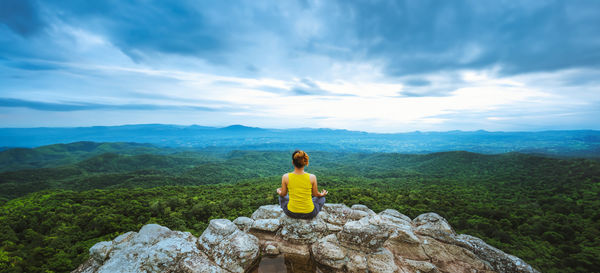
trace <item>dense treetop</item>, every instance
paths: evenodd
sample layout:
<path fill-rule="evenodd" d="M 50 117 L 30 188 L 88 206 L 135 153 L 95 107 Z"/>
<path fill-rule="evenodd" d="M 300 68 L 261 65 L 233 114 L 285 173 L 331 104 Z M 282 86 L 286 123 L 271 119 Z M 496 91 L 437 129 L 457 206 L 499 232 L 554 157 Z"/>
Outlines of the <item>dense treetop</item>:
<path fill-rule="evenodd" d="M 38 156 L 22 157 L 20 161 L 11 161 L 11 171 L 0 173 L 1 198 L 0 223 L 0 272 L 69 272 L 87 258 L 89 248 L 98 241 L 109 240 L 122 233 L 139 228 L 146 223 L 157 223 L 176 230 L 185 230 L 199 236 L 210 219 L 248 216 L 261 205 L 277 203 L 275 190 L 279 185 L 282 173 L 291 170 L 290 152 L 264 151 L 182 150 L 129 143 L 79 143 L 44 147 L 45 151 L 52 151 L 57 157 Z M 457 151 L 427 154 L 365 153 L 309 151 L 311 159 L 306 171 L 317 174 L 320 188 L 328 189 L 327 202 L 366 205 L 378 212 L 389 207 L 413 217 L 425 212 L 434 211 L 447 219 L 458 232 L 477 236 L 508 253 L 518 256 L 544 272 L 571 272 L 592 271 L 600 267 L 600 162 L 588 159 L 559 159 L 519 153 L 488 155 Z"/>

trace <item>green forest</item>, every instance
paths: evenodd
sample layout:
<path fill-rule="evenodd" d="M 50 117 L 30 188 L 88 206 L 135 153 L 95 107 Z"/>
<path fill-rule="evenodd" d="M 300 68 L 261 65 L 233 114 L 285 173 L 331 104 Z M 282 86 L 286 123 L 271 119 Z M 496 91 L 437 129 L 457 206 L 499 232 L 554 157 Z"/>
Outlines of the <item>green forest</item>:
<path fill-rule="evenodd" d="M 239 216 L 248 216 L 261 205 L 277 203 L 275 188 L 280 186 L 282 174 L 292 170 L 291 151 L 242 151 L 177 149 L 130 143 L 103 143 L 80 142 L 70 144 L 52 145 L 34 149 L 8 149 L 0 152 L 0 272 L 69 272 L 87 259 L 89 247 L 100 241 L 109 240 L 127 231 L 136 231 L 148 223 L 156 223 L 199 236 L 207 226 L 209 220 L 217 218 L 235 219 Z M 521 258 L 543 272 L 594 272 L 600 268 L 600 163 L 597 159 L 557 158 L 518 153 L 488 155 L 459 151 L 424 154 L 329 152 L 308 150 L 311 159 L 307 171 L 317 175 L 320 189 L 328 189 L 327 203 L 364 204 L 377 212 L 389 208 L 395 209 L 413 218 L 422 213 L 433 211 L 446 218 L 457 231 L 482 238 L 491 245 Z"/>

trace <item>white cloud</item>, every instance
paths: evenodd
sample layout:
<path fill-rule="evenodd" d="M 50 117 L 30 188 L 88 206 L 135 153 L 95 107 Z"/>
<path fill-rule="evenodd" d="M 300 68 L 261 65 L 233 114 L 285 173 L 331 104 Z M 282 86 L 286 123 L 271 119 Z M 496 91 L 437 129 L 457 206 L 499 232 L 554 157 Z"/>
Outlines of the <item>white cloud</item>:
<path fill-rule="evenodd" d="M 487 129 L 511 129 L 505 122 L 516 120 L 515 114 L 523 115 L 523 120 L 543 124 L 552 124 L 550 117 L 578 117 L 585 114 L 572 109 L 579 107 L 587 109 L 600 103 L 600 98 L 596 85 L 566 85 L 567 80 L 579 75 L 600 76 L 596 70 L 569 70 L 512 76 L 498 76 L 499 69 L 444 71 L 419 75 L 432 84 L 417 87 L 424 93 L 418 97 L 403 97 L 399 95 L 416 88 L 404 85 L 401 80 L 389 78 L 382 71 L 384 64 L 376 62 L 334 62 L 323 57 L 309 56 L 307 60 L 296 59 L 291 62 L 309 69 L 311 60 L 323 65 L 317 70 L 323 75 L 311 80 L 321 89 L 330 93 L 299 96 L 293 96 L 292 89 L 302 84 L 303 78 L 289 77 L 279 73 L 271 73 L 267 76 L 252 76 L 236 75 L 217 65 L 196 61 L 184 61 L 181 57 L 156 55 L 157 59 L 153 64 L 133 62 L 100 36 L 72 27 L 59 29 L 63 35 L 71 35 L 79 50 L 73 52 L 73 62 L 40 61 L 67 67 L 60 70 L 43 71 L 36 77 L 36 85 L 29 85 L 23 81 L 15 81 L 9 86 L 2 86 L 2 94 L 9 97 L 50 102 L 78 101 L 92 103 L 139 103 L 165 105 L 199 106 L 226 109 L 226 112 L 195 112 L 191 110 L 172 111 L 154 110 L 146 115 L 141 111 L 110 113 L 96 110 L 92 112 L 77 114 L 78 119 L 73 121 L 73 113 L 52 113 L 52 121 L 41 111 L 29 111 L 26 119 L 17 119 L 26 126 L 86 125 L 105 124 L 119 124 L 118 116 L 123 116 L 122 123 L 157 123 L 223 125 L 241 123 L 254 126 L 287 128 L 294 127 L 327 127 L 382 132 L 426 130 L 476 129 L 464 124 L 479 124 Z M 92 116 L 102 116 L 107 118 L 95 122 Z M 308 32 L 317 26 L 306 25 Z M 102 56 L 113 56 L 107 62 Z M 4 127 L 13 124 L 5 122 Z M 18 113 L 28 113 L 21 109 Z"/>

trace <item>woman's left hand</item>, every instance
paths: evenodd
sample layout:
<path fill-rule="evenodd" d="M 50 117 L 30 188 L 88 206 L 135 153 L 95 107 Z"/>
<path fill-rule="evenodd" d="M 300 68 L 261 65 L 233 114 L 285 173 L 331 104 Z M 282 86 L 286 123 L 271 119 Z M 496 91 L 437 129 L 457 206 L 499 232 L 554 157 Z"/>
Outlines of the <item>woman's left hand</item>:
<path fill-rule="evenodd" d="M 278 194 L 281 195 L 281 188 L 278 188 L 277 191 Z"/>

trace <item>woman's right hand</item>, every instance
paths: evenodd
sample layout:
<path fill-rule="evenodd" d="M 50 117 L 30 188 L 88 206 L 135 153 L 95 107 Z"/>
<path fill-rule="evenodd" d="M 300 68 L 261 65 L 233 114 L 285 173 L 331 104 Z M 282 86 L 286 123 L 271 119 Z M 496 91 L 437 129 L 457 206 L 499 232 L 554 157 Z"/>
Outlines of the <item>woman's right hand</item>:
<path fill-rule="evenodd" d="M 320 194 L 321 196 L 322 197 L 327 195 L 328 193 L 328 191 L 324 189 L 323 189 Z"/>

